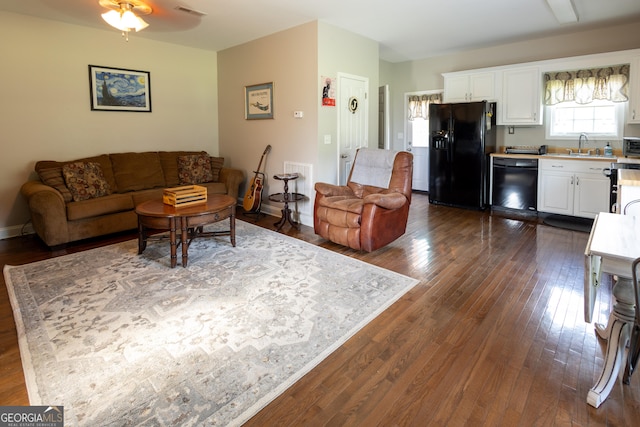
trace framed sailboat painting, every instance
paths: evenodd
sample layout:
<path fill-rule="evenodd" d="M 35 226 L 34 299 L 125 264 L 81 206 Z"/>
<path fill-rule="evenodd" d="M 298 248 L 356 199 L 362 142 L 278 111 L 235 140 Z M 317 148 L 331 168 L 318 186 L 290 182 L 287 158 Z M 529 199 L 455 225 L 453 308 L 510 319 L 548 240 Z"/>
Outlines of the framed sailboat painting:
<path fill-rule="evenodd" d="M 274 119 L 273 100 L 273 82 L 270 82 L 256 85 L 245 86 L 245 119 L 249 120 L 258 119 Z"/>
<path fill-rule="evenodd" d="M 91 110 L 102 111 L 118 111 L 151 112 L 150 73 L 145 71 L 114 68 L 105 67 L 101 66 L 89 65 L 89 73 L 91 104 Z"/>

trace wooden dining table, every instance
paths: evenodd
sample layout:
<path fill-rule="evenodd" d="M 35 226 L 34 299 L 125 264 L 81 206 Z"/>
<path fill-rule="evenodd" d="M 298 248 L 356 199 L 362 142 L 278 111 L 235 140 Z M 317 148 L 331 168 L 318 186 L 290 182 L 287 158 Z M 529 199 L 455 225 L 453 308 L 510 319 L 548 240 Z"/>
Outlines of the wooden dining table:
<path fill-rule="evenodd" d="M 598 289 L 601 284 L 602 273 L 618 276 L 613 288 L 615 302 L 606 325 L 596 324 L 595 329 L 599 337 L 607 340 L 605 363 L 601 374 L 596 384 L 588 393 L 587 403 L 597 408 L 608 396 L 616 382 L 620 369 L 625 366 L 625 349 L 630 337 L 631 328 L 634 323 L 635 313 L 635 289 L 632 280 L 632 264 L 635 259 L 640 257 L 640 216 L 621 215 L 604 212 L 596 215 L 585 251 L 584 302 L 584 317 L 586 322 L 591 323 Z"/>

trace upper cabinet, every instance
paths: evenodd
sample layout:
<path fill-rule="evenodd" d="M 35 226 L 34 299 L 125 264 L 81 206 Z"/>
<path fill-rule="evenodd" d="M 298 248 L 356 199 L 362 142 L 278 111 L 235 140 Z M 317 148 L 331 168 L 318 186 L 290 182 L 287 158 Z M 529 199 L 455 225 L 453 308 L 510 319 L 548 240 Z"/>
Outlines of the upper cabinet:
<path fill-rule="evenodd" d="M 527 67 L 525 68 L 515 68 L 507 69 L 502 72 L 502 90 L 501 97 L 497 105 L 498 113 L 497 124 L 513 126 L 518 125 L 542 125 L 542 107 L 541 103 L 542 95 L 542 81 L 541 72 L 538 67 Z"/>
<path fill-rule="evenodd" d="M 443 103 L 457 103 L 487 100 L 497 102 L 497 124 L 508 126 L 528 126 L 543 125 L 543 100 L 544 96 L 543 75 L 546 72 L 604 67 L 614 64 L 631 64 L 630 73 L 627 124 L 640 124 L 640 49 L 627 50 L 547 60 L 446 73 L 442 74 L 444 78 L 444 88 Z"/>
<path fill-rule="evenodd" d="M 449 103 L 467 102 L 482 101 L 482 100 L 493 101 L 497 100 L 496 89 L 496 72 L 476 72 L 472 73 L 444 73 L 444 102 Z"/>
<path fill-rule="evenodd" d="M 627 122 L 630 124 L 640 124 L 640 56 L 636 56 L 631 60 L 630 75 L 630 85 L 628 118 Z"/>
<path fill-rule="evenodd" d="M 541 70 L 536 67 L 528 67 L 524 68 L 512 68 L 493 71 L 444 73 L 444 102 L 453 103 L 473 102 L 485 100 L 497 102 L 498 115 L 497 120 L 497 125 L 522 125 L 529 126 L 542 124 L 541 105 Z"/>

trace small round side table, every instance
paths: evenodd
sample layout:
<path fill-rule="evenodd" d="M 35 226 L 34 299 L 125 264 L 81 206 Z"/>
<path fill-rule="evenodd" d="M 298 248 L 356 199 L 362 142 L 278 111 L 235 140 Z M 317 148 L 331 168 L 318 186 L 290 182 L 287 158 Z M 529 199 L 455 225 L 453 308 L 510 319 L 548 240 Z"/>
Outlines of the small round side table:
<path fill-rule="evenodd" d="M 279 231 L 288 221 L 294 228 L 299 228 L 299 224 L 293 220 L 291 215 L 292 211 L 289 207 L 289 201 L 294 203 L 306 199 L 305 195 L 298 193 L 289 192 L 288 182 L 298 178 L 300 174 L 294 173 L 288 173 L 284 174 L 278 174 L 274 175 L 274 179 L 284 181 L 284 192 L 269 195 L 269 200 L 274 202 L 283 203 L 282 216 L 280 220 L 273 225 L 277 227 L 275 231 Z"/>

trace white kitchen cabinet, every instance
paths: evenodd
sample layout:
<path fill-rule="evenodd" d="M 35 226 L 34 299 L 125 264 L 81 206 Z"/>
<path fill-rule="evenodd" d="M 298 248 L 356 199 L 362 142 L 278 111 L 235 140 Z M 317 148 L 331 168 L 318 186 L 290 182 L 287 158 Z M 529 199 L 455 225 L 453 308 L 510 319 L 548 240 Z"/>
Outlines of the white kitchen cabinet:
<path fill-rule="evenodd" d="M 444 102 L 450 103 L 461 102 L 470 102 L 486 100 L 494 102 L 497 98 L 495 91 L 496 87 L 496 72 L 477 72 L 475 73 L 448 73 L 444 74 L 444 95 L 443 93 Z"/>
<path fill-rule="evenodd" d="M 637 56 L 632 59 L 630 69 L 630 92 L 629 103 L 628 118 L 627 122 L 630 124 L 640 124 L 640 56 Z"/>
<path fill-rule="evenodd" d="M 609 202 L 610 182 L 609 178 L 603 175 L 603 169 L 610 166 L 609 162 L 585 160 L 570 160 L 540 159 L 539 164 L 538 189 L 538 211 L 580 217 L 593 218 L 600 212 L 609 212 Z"/>
<path fill-rule="evenodd" d="M 513 68 L 502 71 L 502 90 L 501 97 L 497 105 L 498 111 L 497 125 L 504 125 L 512 126 L 521 125 L 542 125 L 542 75 L 539 67 L 528 67 L 524 68 Z"/>

